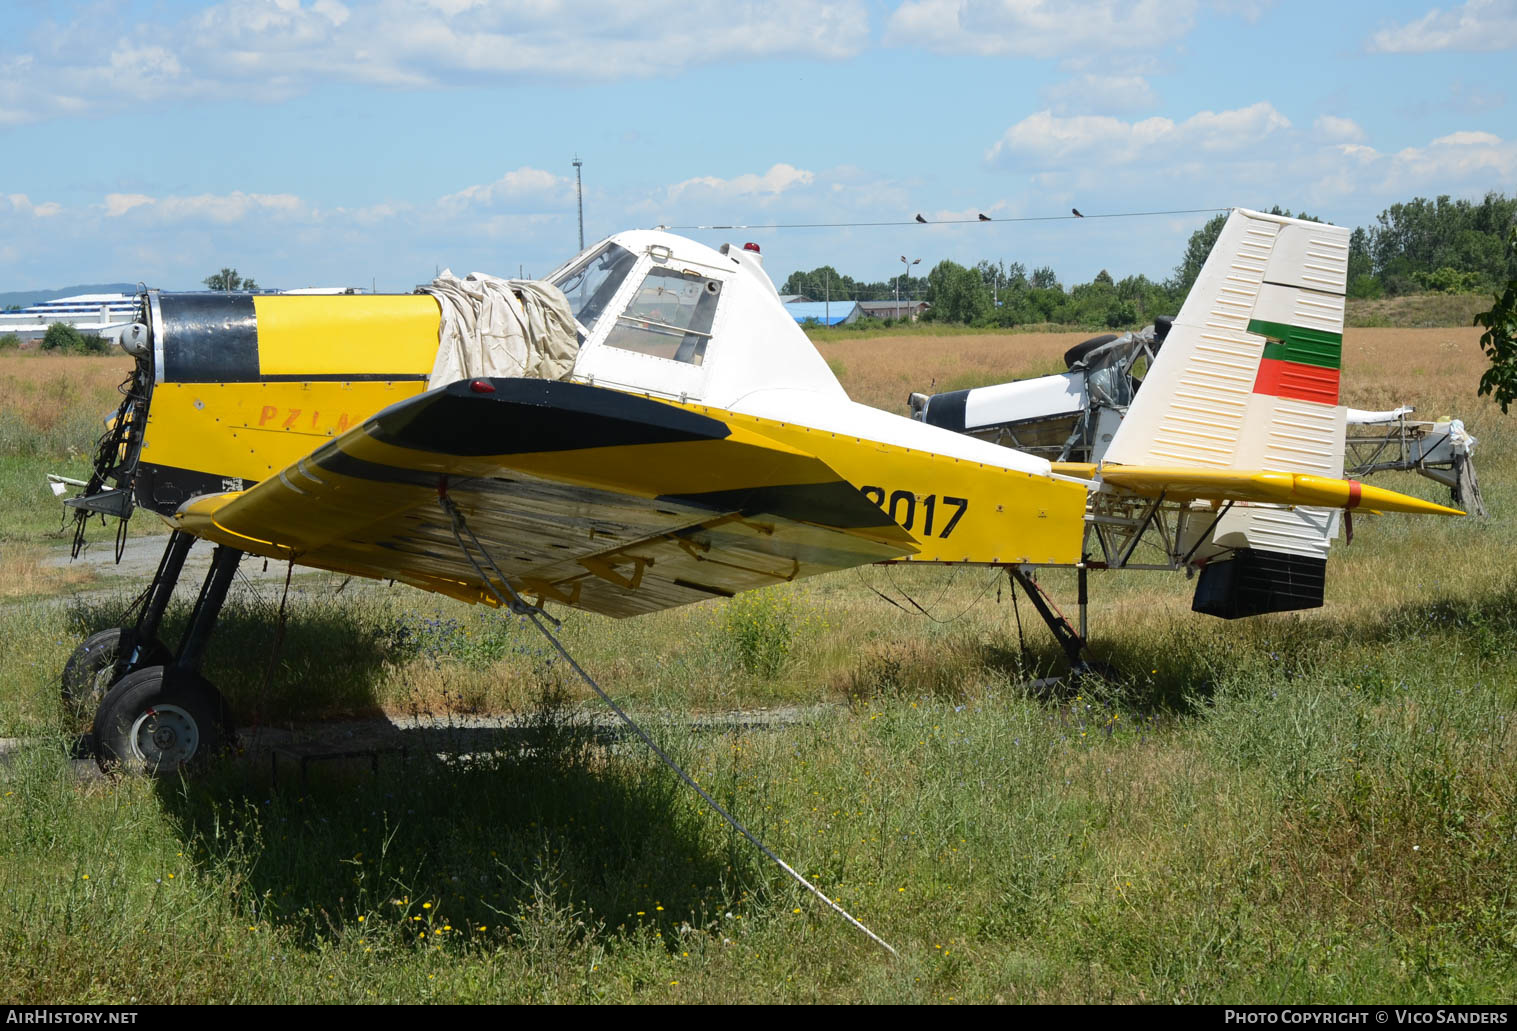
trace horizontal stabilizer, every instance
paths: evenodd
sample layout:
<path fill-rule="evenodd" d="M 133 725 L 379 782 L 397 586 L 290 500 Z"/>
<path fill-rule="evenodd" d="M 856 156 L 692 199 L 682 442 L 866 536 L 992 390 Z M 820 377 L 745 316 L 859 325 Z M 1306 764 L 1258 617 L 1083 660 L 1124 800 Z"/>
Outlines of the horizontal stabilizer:
<path fill-rule="evenodd" d="M 1146 496 L 1164 495 L 1168 500 L 1203 500 L 1234 501 L 1417 514 L 1464 515 L 1462 511 L 1386 489 L 1362 484 L 1355 480 L 1345 480 L 1300 473 L 1151 466 L 1122 466 L 1106 464 L 1097 471 L 1101 482 Z"/>

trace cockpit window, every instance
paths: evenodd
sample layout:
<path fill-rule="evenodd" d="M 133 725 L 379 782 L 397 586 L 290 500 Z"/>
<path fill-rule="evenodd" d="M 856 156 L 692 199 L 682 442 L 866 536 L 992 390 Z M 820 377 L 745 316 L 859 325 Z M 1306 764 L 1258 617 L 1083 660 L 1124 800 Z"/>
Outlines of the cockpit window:
<path fill-rule="evenodd" d="M 721 286 L 720 282 L 695 272 L 655 267 L 650 271 L 625 309 L 619 316 L 605 342 L 609 346 L 696 365 L 702 364 L 705 350 L 710 337 Z"/>
<path fill-rule="evenodd" d="M 576 266 L 554 282 L 566 296 L 570 307 L 580 327 L 580 343 L 583 343 L 637 261 L 633 253 L 613 243 L 609 244 L 585 262 Z"/>

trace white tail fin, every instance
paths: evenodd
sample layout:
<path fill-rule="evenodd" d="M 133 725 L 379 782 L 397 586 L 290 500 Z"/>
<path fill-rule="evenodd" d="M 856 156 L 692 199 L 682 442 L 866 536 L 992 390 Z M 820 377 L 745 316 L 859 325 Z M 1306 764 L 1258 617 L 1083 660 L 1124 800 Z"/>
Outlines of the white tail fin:
<path fill-rule="evenodd" d="M 1349 231 L 1339 227 L 1237 209 L 1230 215 L 1105 458 L 1108 463 L 1305 473 L 1334 478 L 1342 477 L 1346 410 L 1338 404 Z M 1219 521 L 1212 540 L 1219 544 L 1324 558 L 1337 530 L 1338 510 L 1262 506 L 1236 508 Z"/>
<path fill-rule="evenodd" d="M 1342 475 L 1345 416 L 1338 397 L 1349 231 L 1339 227 L 1237 209 L 1233 210 L 1105 457 L 1107 463 L 1301 472 L 1337 478 Z"/>

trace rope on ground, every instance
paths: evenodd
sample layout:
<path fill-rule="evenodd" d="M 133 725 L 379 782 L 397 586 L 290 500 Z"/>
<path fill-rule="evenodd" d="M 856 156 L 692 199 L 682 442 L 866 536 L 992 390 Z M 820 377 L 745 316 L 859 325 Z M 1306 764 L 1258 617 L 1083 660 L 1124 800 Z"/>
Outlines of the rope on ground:
<path fill-rule="evenodd" d="M 484 586 L 500 605 L 531 620 L 570 666 L 632 732 L 672 771 L 695 792 L 735 830 L 793 879 L 859 930 L 894 956 L 900 956 L 896 949 L 835 902 L 797 871 L 781 859 L 709 794 L 636 723 L 576 661 L 542 619 L 558 623 L 538 606 L 530 605 L 521 598 L 469 527 L 457 505 L 447 495 L 445 486 L 439 486 L 439 501 L 451 520 L 453 534 L 462 553 L 479 576 Z M 464 542 L 465 533 L 504 589 L 504 596 Z"/>

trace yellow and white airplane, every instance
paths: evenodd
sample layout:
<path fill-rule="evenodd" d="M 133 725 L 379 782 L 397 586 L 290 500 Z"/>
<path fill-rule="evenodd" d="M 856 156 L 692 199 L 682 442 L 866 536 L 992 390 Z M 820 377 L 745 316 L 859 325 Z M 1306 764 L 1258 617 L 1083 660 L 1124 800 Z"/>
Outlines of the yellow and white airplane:
<path fill-rule="evenodd" d="M 136 625 L 92 636 L 70 659 L 63 685 L 75 699 L 98 699 L 94 741 L 102 757 L 146 770 L 173 768 L 214 746 L 227 719 L 223 704 L 198 667 L 239 559 L 246 553 L 366 577 L 395 580 L 471 602 L 525 597 L 614 616 L 635 615 L 867 563 L 892 561 L 1008 567 L 1091 566 L 1129 564 L 1142 537 L 1158 528 L 1164 565 L 1202 570 L 1196 608 L 1227 616 L 1320 605 L 1326 549 L 1341 510 L 1461 514 L 1440 505 L 1342 478 L 1343 414 L 1338 392 L 1348 231 L 1239 209 L 1233 213 L 1100 465 L 1062 465 L 853 402 L 779 300 L 755 246 L 711 248 L 661 231 L 626 231 L 593 246 L 549 277 L 567 301 L 577 346 L 561 380 L 498 373 L 434 375 L 447 305 L 433 295 L 299 296 L 145 293 L 140 322 L 122 341 L 139 358 L 135 378 L 85 494 L 70 501 L 82 514 L 150 509 L 175 529 Z M 219 546 L 183 639 L 174 649 L 159 641 L 160 618 L 194 539 Z"/>

